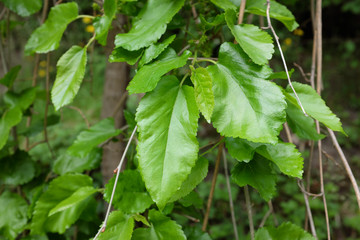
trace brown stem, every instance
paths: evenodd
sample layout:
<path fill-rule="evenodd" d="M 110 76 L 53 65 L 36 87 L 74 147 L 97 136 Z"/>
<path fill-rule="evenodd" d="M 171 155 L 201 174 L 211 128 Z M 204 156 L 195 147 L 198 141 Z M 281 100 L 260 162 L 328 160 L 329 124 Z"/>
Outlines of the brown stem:
<path fill-rule="evenodd" d="M 47 57 L 46 74 L 46 99 L 44 115 L 44 139 L 47 144 L 48 147 L 53 159 L 55 159 L 55 155 L 49 142 L 47 128 L 47 123 L 48 109 L 50 102 L 50 62 L 50 53 L 47 53 Z"/>
<path fill-rule="evenodd" d="M 78 112 L 81 116 L 85 122 L 87 126 L 87 128 L 90 128 L 90 124 L 84 113 L 81 111 L 82 110 L 78 108 L 73 106 L 66 106 L 67 108 L 72 109 Z"/>
<path fill-rule="evenodd" d="M 222 136 L 220 139 L 221 142 L 218 149 L 218 152 L 216 160 L 215 167 L 213 175 L 211 188 L 209 196 L 207 203 L 207 208 L 204 217 L 204 219 L 202 227 L 202 231 L 206 231 L 208 223 L 210 211 L 212 203 L 215 187 L 218 173 L 219 169 L 220 162 L 222 153 L 222 149 L 223 149 L 224 144 L 221 140 L 225 137 Z"/>
<path fill-rule="evenodd" d="M 246 204 L 246 208 L 247 210 L 249 223 L 251 239 L 254 240 L 255 234 L 253 219 L 252 213 L 251 202 L 249 190 L 248 185 L 244 186 L 244 191 Z"/>
<path fill-rule="evenodd" d="M 238 20 L 238 24 L 242 24 L 244 16 L 246 4 L 246 0 L 242 0 L 240 4 L 239 13 Z"/>
<path fill-rule="evenodd" d="M 307 212 L 308 222 L 309 220 L 311 231 L 313 236 L 317 239 L 317 236 L 315 227 L 314 223 L 310 206 L 308 198 L 308 194 L 304 191 L 303 192 L 302 190 L 304 199 Z M 300 188 L 300 189 L 304 189 L 303 183 L 302 182 L 299 178 L 298 180 L 298 184 Z"/>

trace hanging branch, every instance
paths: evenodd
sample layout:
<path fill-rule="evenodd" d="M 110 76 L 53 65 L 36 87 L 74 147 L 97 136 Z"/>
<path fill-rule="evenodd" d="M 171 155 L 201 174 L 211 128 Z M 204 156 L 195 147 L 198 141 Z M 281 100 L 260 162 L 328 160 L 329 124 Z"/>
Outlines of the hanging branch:
<path fill-rule="evenodd" d="M 124 162 L 125 157 L 128 150 L 131 142 L 134 136 L 137 129 L 137 127 L 136 125 L 129 139 L 127 144 L 120 161 L 117 167 L 114 171 L 115 174 L 116 172 L 116 176 L 109 203 L 105 217 L 102 227 L 99 230 L 95 236 L 93 240 L 96 240 L 99 235 L 103 232 L 105 231 L 109 215 L 111 210 L 113 198 L 115 193 L 119 176 L 122 166 Z"/>
<path fill-rule="evenodd" d="M 276 33 L 273 27 L 272 26 L 270 16 L 270 0 L 267 0 L 267 7 L 266 14 L 267 16 L 268 26 L 267 28 L 271 29 L 272 32 L 278 47 L 282 60 L 285 70 L 288 79 L 288 83 L 292 90 L 296 98 L 297 102 L 301 108 L 305 116 L 308 116 L 304 109 L 302 104 L 292 84 L 288 70 L 284 55 L 282 51 L 281 46 L 279 40 L 279 38 Z"/>
<path fill-rule="evenodd" d="M 239 240 L 237 227 L 235 214 L 233 202 L 232 197 L 230 182 L 229 178 L 227 162 L 226 154 L 224 148 L 222 154 L 223 155 L 224 169 L 226 181 L 226 183 L 229 199 L 229 203 L 231 215 L 231 218 L 233 226 L 235 238 L 235 240 Z"/>
<path fill-rule="evenodd" d="M 309 202 L 307 193 L 305 192 L 303 184 L 301 180 L 299 178 L 298 181 L 298 185 L 302 190 L 306 207 L 308 220 L 309 222 L 311 231 L 313 236 L 317 239 L 317 236 L 315 227 Z"/>
<path fill-rule="evenodd" d="M 51 154 L 53 159 L 55 159 L 55 155 L 49 142 L 47 128 L 47 123 L 48 109 L 50 102 L 50 53 L 47 53 L 47 57 L 46 72 L 46 87 L 45 85 L 46 91 L 46 99 L 44 117 L 44 141 L 46 142 Z"/>
<path fill-rule="evenodd" d="M 78 112 L 85 122 L 85 123 L 87 126 L 87 128 L 90 128 L 90 124 L 87 118 L 83 112 L 82 111 L 82 110 L 74 106 L 66 106 L 67 108 L 72 109 Z"/>
<path fill-rule="evenodd" d="M 245 185 L 244 188 L 245 199 L 246 203 L 246 207 L 248 215 L 249 224 L 250 230 L 251 239 L 254 240 L 255 234 L 253 219 L 252 213 L 251 202 L 249 190 L 248 185 Z"/>

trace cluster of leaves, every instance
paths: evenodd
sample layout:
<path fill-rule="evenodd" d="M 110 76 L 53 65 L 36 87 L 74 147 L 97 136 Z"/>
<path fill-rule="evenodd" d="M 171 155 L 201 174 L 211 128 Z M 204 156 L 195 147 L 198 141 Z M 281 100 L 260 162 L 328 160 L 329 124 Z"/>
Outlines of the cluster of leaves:
<path fill-rule="evenodd" d="M 266 202 L 276 194 L 276 175 L 283 174 L 301 179 L 303 171 L 303 160 L 295 145 L 283 142 L 279 135 L 284 123 L 288 123 L 293 132 L 303 139 L 318 140 L 324 137 L 316 132 L 314 118 L 334 131 L 344 132 L 340 122 L 317 93 L 310 86 L 294 82 L 294 87 L 308 116 L 303 114 L 290 87 L 284 88 L 276 84 L 271 80 L 287 78 L 284 73 L 276 73 L 267 65 L 274 52 L 274 45 L 271 35 L 252 24 L 236 24 L 238 4 L 228 0 L 212 0 L 212 11 L 200 13 L 201 22 L 193 24 L 196 30 L 190 30 L 198 37 L 189 41 L 189 46 L 180 50 L 176 42 L 182 36 L 176 36 L 170 27 L 177 28 L 175 19 L 190 10 L 179 11 L 186 5 L 185 0 L 149 0 L 145 2 L 104 0 L 103 15 L 94 19 L 95 34 L 84 47 L 73 46 L 58 59 L 56 79 L 51 91 L 51 99 L 56 111 L 71 103 L 78 92 L 85 74 L 88 47 L 96 40 L 101 46 L 106 44 L 107 35 L 118 9 L 122 13 L 136 12 L 129 32 L 117 34 L 115 41 L 115 48 L 109 58 L 109 62 L 125 62 L 136 67 L 136 73 L 127 88 L 130 94 L 146 93 L 140 102 L 134 117 L 138 128 L 136 169 L 123 171 L 120 175 L 114 199 L 115 211 L 111 213 L 105 232 L 99 234 L 99 239 L 211 239 L 207 233 L 202 233 L 196 226 L 187 232 L 168 216 L 179 205 L 183 209 L 201 209 L 196 200 L 200 196 L 193 190 L 207 176 L 209 161 L 200 155 L 197 134 L 200 112 L 225 140 L 225 146 L 230 155 L 238 161 L 231 171 L 233 181 L 240 186 L 250 185 L 257 190 Z M 6 185 L 7 190 L 0 197 L 1 206 L 11 206 L 0 210 L 0 231 L 7 239 L 14 239 L 25 229 L 29 229 L 32 237 L 49 233 L 63 233 L 78 220 L 88 221 L 86 214 L 94 211 L 94 194 L 103 191 L 105 200 L 110 201 L 115 179 L 110 180 L 104 190 L 94 187 L 93 180 L 84 171 L 98 168 L 102 153 L 99 145 L 123 132 L 115 128 L 113 119 L 107 118 L 80 133 L 74 142 L 52 165 L 52 170 L 57 176 L 48 183 L 43 182 L 30 190 L 26 198 L 30 205 L 20 196 L 9 191 L 16 186 L 23 186 L 36 178 L 36 164 L 27 153 L 13 148 L 18 143 L 8 140 L 11 129 L 19 124 L 23 117 L 31 114 L 29 109 L 37 97 L 38 88 L 29 88 L 17 93 L 12 87 L 20 67 L 13 67 L 0 82 L 9 89 L 3 98 L 5 105 L 0 122 L 1 135 L 0 140 L 1 156 L 0 183 Z M 46 21 L 32 33 L 25 47 L 25 53 L 29 55 L 47 53 L 57 49 L 68 24 L 81 17 L 76 2 L 67 2 L 52 7 Z M 313 239 L 310 235 L 292 223 L 285 223 L 277 228 L 269 227 L 258 230 L 255 239 Z M 291 12 L 281 4 L 271 0 L 270 17 L 281 21 L 290 32 L 298 26 Z M 218 56 L 210 60 L 201 49 L 224 27 L 233 35 L 228 40 L 220 44 Z M 29 15 L 41 9 L 41 1 L 4 1 L 4 5 L 21 16 Z M 245 12 L 266 17 L 266 0 L 255 0 L 248 3 Z M 29 136 L 29 130 L 22 132 L 23 136 Z M 234 38 L 239 44 L 230 43 Z M 36 133 L 45 130 L 41 127 Z M 203 60 L 211 65 L 204 65 Z"/>

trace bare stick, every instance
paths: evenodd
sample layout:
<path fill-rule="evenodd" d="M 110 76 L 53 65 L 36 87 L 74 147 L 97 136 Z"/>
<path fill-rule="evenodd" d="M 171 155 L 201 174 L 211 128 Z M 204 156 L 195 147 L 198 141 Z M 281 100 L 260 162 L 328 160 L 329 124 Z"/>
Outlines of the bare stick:
<path fill-rule="evenodd" d="M 261 228 L 265 225 L 266 221 L 272 212 L 272 210 L 269 206 L 269 209 L 264 216 L 259 226 L 259 228 Z"/>
<path fill-rule="evenodd" d="M 136 125 L 129 139 L 125 149 L 123 153 L 122 157 L 117 167 L 114 171 L 116 171 L 116 176 L 112 192 L 110 200 L 105 217 L 104 222 L 102 226 L 99 230 L 95 236 L 93 240 L 96 240 L 99 235 L 103 232 L 105 231 L 109 215 L 110 215 L 111 207 L 113 199 L 115 193 L 118 180 L 120 172 L 122 166 L 127 152 L 131 142 L 134 136 L 137 129 L 137 127 Z"/>
<path fill-rule="evenodd" d="M 284 124 L 284 127 L 288 140 L 289 143 L 293 143 L 293 142 L 290 130 L 288 125 L 286 121 Z"/>
<path fill-rule="evenodd" d="M 247 185 L 244 186 L 244 190 L 246 205 L 248 216 L 250 231 L 251 239 L 254 240 L 255 233 L 254 228 L 253 218 L 252 214 L 251 201 L 250 196 L 249 189 Z"/>
<path fill-rule="evenodd" d="M 310 82 L 310 78 L 309 80 L 305 73 L 303 69 L 299 64 L 295 63 L 293 63 L 295 67 L 297 67 L 299 70 L 302 76 L 305 80 L 305 81 Z"/>
<path fill-rule="evenodd" d="M 115 118 L 116 116 L 116 115 L 121 108 L 122 104 L 123 105 L 127 98 L 128 94 L 126 91 L 125 91 L 117 104 L 113 112 L 112 117 Z"/>
<path fill-rule="evenodd" d="M 46 99 L 44 117 L 44 139 L 49 149 L 53 159 L 55 159 L 55 155 L 49 142 L 47 128 L 47 123 L 48 109 L 50 102 L 50 53 L 47 53 L 47 57 L 46 74 Z"/>
<path fill-rule="evenodd" d="M 278 47 L 282 60 L 285 70 L 288 79 L 288 83 L 294 93 L 295 97 L 305 116 L 308 116 L 304 109 L 300 100 L 291 82 L 290 76 L 288 70 L 284 55 L 282 51 L 281 46 L 279 40 L 279 38 L 276 33 L 273 27 L 272 26 L 270 16 L 270 0 L 267 0 L 267 12 L 266 10 L 268 24 L 268 28 L 270 28 L 272 32 Z"/>
<path fill-rule="evenodd" d="M 303 193 L 305 203 L 306 207 L 307 213 L 308 218 L 311 230 L 313 236 L 317 239 L 317 236 L 315 227 L 314 223 L 310 206 L 308 199 L 308 195 L 304 192 L 306 191 L 302 191 Z M 298 179 L 298 184 L 300 188 L 300 189 L 304 189 L 304 187 L 302 181 L 303 180 Z"/>
<path fill-rule="evenodd" d="M 82 110 L 74 106 L 66 106 L 67 108 L 72 109 L 78 112 L 81 116 L 85 122 L 87 126 L 87 128 L 90 128 L 90 124 L 84 113 L 81 111 Z"/>
<path fill-rule="evenodd" d="M 340 146 L 334 133 L 331 129 L 328 128 L 328 131 L 332 140 L 333 143 L 338 152 L 343 163 L 346 171 L 349 177 L 354 189 L 357 200 L 357 202 L 360 210 L 360 194 L 359 187 L 354 176 L 346 158 Z"/>
<path fill-rule="evenodd" d="M 244 16 L 246 3 L 246 0 L 242 0 L 240 4 L 239 15 L 238 20 L 238 24 L 242 24 Z"/>
<path fill-rule="evenodd" d="M 224 148 L 223 151 L 223 155 L 224 169 L 226 180 L 226 184 L 228 192 L 230 209 L 232 222 L 234 231 L 235 239 L 235 240 L 239 240 L 237 227 L 235 214 L 233 202 L 232 197 L 230 182 L 229 178 L 227 162 L 226 154 Z"/>
<path fill-rule="evenodd" d="M 216 160 L 215 167 L 212 180 L 212 183 L 208 200 L 207 204 L 207 208 L 204 217 L 204 221 L 202 227 L 202 231 L 206 231 L 208 223 L 211 206 L 215 188 L 217 177 L 219 169 L 220 162 L 222 153 L 223 145 L 224 147 L 224 142 L 221 141 L 220 146 L 219 144 L 218 152 Z M 220 140 L 221 140 L 225 137 L 221 137 Z"/>

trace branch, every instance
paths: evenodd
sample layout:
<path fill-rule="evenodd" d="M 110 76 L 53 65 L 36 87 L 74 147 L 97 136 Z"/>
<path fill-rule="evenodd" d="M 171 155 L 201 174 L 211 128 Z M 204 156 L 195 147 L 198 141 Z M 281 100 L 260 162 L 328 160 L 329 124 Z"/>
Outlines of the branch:
<path fill-rule="evenodd" d="M 317 236 L 315 227 L 310 206 L 308 199 L 308 197 L 307 193 L 304 189 L 303 183 L 302 180 L 298 179 L 298 185 L 302 191 L 303 193 L 305 203 L 307 212 L 308 219 L 310 224 L 311 231 L 313 236 L 317 239 Z"/>
<path fill-rule="evenodd" d="M 101 233 L 105 231 L 109 215 L 110 215 L 111 207 L 113 199 L 115 193 L 118 180 L 120 172 L 122 166 L 127 152 L 129 148 L 131 142 L 134 136 L 137 129 L 137 126 L 136 126 L 133 131 L 129 139 L 127 144 L 120 161 L 117 167 L 114 171 L 115 174 L 116 172 L 116 176 L 112 192 L 110 200 L 105 217 L 104 222 L 102 226 L 99 230 L 95 236 L 93 240 L 96 240 L 97 238 Z"/>
<path fill-rule="evenodd" d="M 78 112 L 81 116 L 85 122 L 87 126 L 87 128 L 90 128 L 90 124 L 84 113 L 81 111 L 82 110 L 74 106 L 66 106 L 67 108 L 72 109 Z"/>
<path fill-rule="evenodd" d="M 55 159 L 55 155 L 52 149 L 48 139 L 47 124 L 48 109 L 50 102 L 50 80 L 50 53 L 47 53 L 47 57 L 46 74 L 46 99 L 44 117 L 44 141 L 46 142 L 51 154 L 53 159 Z"/>
<path fill-rule="evenodd" d="M 254 240 L 255 235 L 253 219 L 252 213 L 251 202 L 249 191 L 248 185 L 245 185 L 244 187 L 244 191 L 246 203 L 246 205 L 248 216 L 250 230 L 251 240 Z"/>
<path fill-rule="evenodd" d="M 268 24 L 268 28 L 270 28 L 272 32 L 278 47 L 282 60 L 285 70 L 288 79 L 288 83 L 294 93 L 295 97 L 305 116 L 308 116 L 304 109 L 302 104 L 292 84 L 288 70 L 284 55 L 282 51 L 281 46 L 279 42 L 279 37 L 277 36 L 275 31 L 273 27 L 272 26 L 270 16 L 270 0 L 267 0 L 267 12 L 266 10 Z"/>

